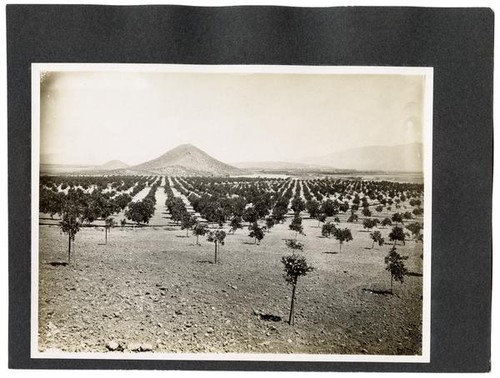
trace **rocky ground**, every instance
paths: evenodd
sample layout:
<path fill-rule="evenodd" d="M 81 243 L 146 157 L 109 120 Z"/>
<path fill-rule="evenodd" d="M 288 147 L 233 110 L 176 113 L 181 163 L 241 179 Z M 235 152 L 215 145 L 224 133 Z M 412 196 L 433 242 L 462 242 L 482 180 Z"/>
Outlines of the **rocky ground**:
<path fill-rule="evenodd" d="M 354 240 L 343 247 L 341 254 L 337 240 L 322 238 L 316 220 L 304 220 L 304 230 L 307 235 L 298 237 L 305 245 L 304 254 L 315 270 L 298 281 L 295 326 L 287 324 L 291 292 L 283 277 L 282 255 L 289 254 L 283 240 L 295 235 L 288 230 L 288 224 L 277 225 L 258 246 L 247 236 L 248 230 L 238 230 L 236 235 L 228 235 L 220 251 L 221 262 L 213 265 L 213 244 L 200 237 L 200 245 L 195 244 L 196 239 L 177 228 L 161 227 L 113 229 L 106 246 L 102 228 L 84 228 L 76 235 L 74 256 L 70 265 L 60 265 L 67 260 L 67 236 L 62 234 L 57 226 L 40 226 L 39 287 L 39 351 L 100 352 L 116 351 L 133 352 L 203 353 L 207 352 L 349 354 L 415 355 L 421 353 L 422 289 L 422 244 L 411 241 L 397 248 L 400 253 L 408 256 L 407 265 L 410 272 L 403 285 L 395 283 L 393 295 L 385 293 L 390 287 L 390 277 L 383 263 L 391 245 L 371 248 L 371 240 L 360 224 L 341 224 L 352 229 Z M 281 318 L 277 321 L 264 320 L 263 313 Z M 381 229 L 387 240 L 389 229 Z"/>

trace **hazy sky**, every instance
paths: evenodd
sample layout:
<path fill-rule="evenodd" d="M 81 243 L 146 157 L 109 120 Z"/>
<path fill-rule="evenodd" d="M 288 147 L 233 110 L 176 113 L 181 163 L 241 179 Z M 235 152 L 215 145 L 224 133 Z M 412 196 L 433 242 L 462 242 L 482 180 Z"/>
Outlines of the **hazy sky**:
<path fill-rule="evenodd" d="M 324 155 L 332 152 L 368 145 L 388 145 L 422 142 L 423 76 L 379 75 L 244 74 L 195 73 L 96 72 L 61 72 L 48 74 L 41 83 L 41 154 L 51 154 L 59 163 L 99 164 L 116 158 L 130 164 L 136 164 L 155 158 L 180 144 L 187 143 L 195 145 L 214 157 L 227 163 L 247 161 L 280 161 Z"/>

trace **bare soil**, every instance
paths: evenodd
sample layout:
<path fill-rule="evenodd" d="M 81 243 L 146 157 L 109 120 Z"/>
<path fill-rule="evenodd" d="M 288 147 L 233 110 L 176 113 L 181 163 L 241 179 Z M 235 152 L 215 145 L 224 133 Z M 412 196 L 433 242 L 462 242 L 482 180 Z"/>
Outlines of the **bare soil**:
<path fill-rule="evenodd" d="M 220 264 L 213 264 L 214 245 L 200 237 L 200 245 L 195 244 L 196 239 L 177 227 L 113 228 L 105 246 L 103 228 L 83 228 L 76 236 L 71 265 L 66 265 L 68 239 L 56 225 L 40 225 L 39 286 L 39 349 L 78 352 L 106 352 L 112 349 L 116 351 L 189 352 L 293 353 L 413 355 L 421 354 L 422 310 L 422 244 L 412 241 L 397 247 L 400 254 L 409 256 L 406 265 L 411 273 L 403 284 L 395 283 L 393 296 L 387 292 L 390 288 L 390 275 L 385 269 L 384 258 L 392 245 L 372 248 L 369 233 L 362 230 L 362 222 L 339 225 L 351 228 L 354 240 L 344 245 L 340 253 L 338 241 L 331 238 L 323 238 L 315 220 L 305 219 L 304 226 L 305 235 L 297 238 L 306 245 L 303 254 L 316 270 L 298 280 L 295 325 L 287 324 L 292 289 L 284 280 L 281 256 L 290 254 L 282 240 L 296 236 L 288 228 L 289 221 L 274 227 L 258 245 L 249 237 L 246 229 L 227 236 L 225 245 L 220 248 Z M 387 241 L 390 228 L 380 229 Z"/>

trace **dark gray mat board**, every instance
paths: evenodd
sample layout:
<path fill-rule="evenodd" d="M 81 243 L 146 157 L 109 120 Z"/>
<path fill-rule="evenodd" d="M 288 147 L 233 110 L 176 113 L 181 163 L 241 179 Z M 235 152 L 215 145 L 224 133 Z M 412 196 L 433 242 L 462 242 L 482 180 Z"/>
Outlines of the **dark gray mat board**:
<path fill-rule="evenodd" d="M 144 369 L 299 370 L 336 371 L 478 372 L 490 370 L 490 355 L 492 239 L 491 216 L 493 140 L 493 12 L 489 9 L 469 8 L 459 9 L 376 7 L 302 8 L 266 7 L 230 7 L 214 8 L 171 6 L 114 7 L 105 6 L 7 5 L 9 217 L 9 367 L 14 368 Z M 35 62 L 226 64 L 296 65 L 415 66 L 434 67 L 433 152 L 433 186 L 431 364 L 291 362 L 181 361 L 45 360 L 30 359 L 30 293 L 31 78 L 30 64 Z"/>

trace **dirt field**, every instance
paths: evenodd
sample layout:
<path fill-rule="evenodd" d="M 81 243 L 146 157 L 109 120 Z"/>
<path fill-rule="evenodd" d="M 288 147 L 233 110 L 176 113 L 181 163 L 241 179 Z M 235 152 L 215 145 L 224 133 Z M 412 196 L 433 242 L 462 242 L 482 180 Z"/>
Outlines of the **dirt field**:
<path fill-rule="evenodd" d="M 292 288 L 284 281 L 281 257 L 289 252 L 282 239 L 294 237 L 295 233 L 288 230 L 289 218 L 285 224 L 276 225 L 257 246 L 244 229 L 227 236 L 225 245 L 220 248 L 220 264 L 213 264 L 214 245 L 200 237 L 200 246 L 195 245 L 196 237 L 185 237 L 186 232 L 174 227 L 113 228 L 106 246 L 103 228 L 84 228 L 76 236 L 72 264 L 68 266 L 53 264 L 67 260 L 67 236 L 62 234 L 57 226 L 40 226 L 39 347 L 41 351 L 51 350 L 91 352 L 106 352 L 110 349 L 129 351 L 178 352 L 307 353 L 412 355 L 421 353 L 422 291 L 422 244 L 410 241 L 404 246 L 398 246 L 398 253 L 410 256 L 406 263 L 410 274 L 403 285 L 394 283 L 394 296 L 382 292 L 390 289 L 390 275 L 385 269 L 384 259 L 391 245 L 369 249 L 372 244 L 369 234 L 362 229 L 362 223 L 341 223 L 340 227 L 350 227 L 354 240 L 344 245 L 340 254 L 337 240 L 323 238 L 315 220 L 304 220 L 305 235 L 297 238 L 305 244 L 304 254 L 315 270 L 298 281 L 295 326 L 287 324 Z M 259 312 L 281 317 L 282 321 L 267 321 L 259 318 Z M 390 228 L 380 229 L 387 241 Z"/>

